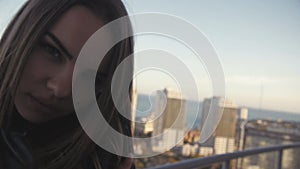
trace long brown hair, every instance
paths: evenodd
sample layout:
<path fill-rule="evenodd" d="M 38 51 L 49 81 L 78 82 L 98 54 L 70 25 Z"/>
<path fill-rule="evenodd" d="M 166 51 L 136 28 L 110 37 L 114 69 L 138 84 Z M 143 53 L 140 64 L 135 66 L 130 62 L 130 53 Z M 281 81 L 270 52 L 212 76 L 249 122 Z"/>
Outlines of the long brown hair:
<path fill-rule="evenodd" d="M 27 60 L 32 50 L 34 45 L 41 37 L 55 22 L 64 12 L 75 5 L 84 5 L 107 23 L 128 14 L 121 0 L 29 0 L 22 7 L 10 23 L 2 36 L 0 43 L 0 127 L 4 128 L 8 128 L 11 124 L 15 110 L 13 99 L 21 76 Z M 83 167 L 85 159 L 90 160 L 97 169 L 101 168 L 100 160 L 103 168 L 115 168 L 122 159 L 118 156 L 111 154 L 98 147 L 91 141 L 78 124 L 78 121 L 74 118 L 75 123 L 66 131 L 57 138 L 48 142 L 34 151 L 39 162 L 39 168 L 56 169 L 70 169 Z M 120 132 L 131 137 L 131 125 L 130 121 L 121 116 L 115 107 L 111 97 L 110 86 L 113 73 L 119 64 L 128 56 L 133 53 L 133 39 L 130 37 L 120 42 L 112 48 L 108 54 L 110 57 L 110 64 L 108 72 L 108 81 L 106 90 L 101 97 L 107 98 L 105 100 L 98 98 L 99 105 L 102 110 L 104 116 L 111 126 Z M 130 24 L 120 28 L 129 32 L 133 31 Z M 120 79 L 120 86 L 122 86 L 122 79 Z M 104 159 L 109 162 L 104 164 Z M 131 87 L 128 92 L 131 93 Z"/>

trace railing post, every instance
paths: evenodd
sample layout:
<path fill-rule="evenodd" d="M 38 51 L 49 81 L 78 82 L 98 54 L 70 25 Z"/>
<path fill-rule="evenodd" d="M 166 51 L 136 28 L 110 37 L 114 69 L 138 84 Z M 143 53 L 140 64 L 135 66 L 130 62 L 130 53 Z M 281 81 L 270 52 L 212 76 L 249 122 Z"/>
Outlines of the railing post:
<path fill-rule="evenodd" d="M 229 169 L 230 165 L 230 160 L 225 160 L 227 161 L 223 161 L 222 164 L 222 169 Z"/>
<path fill-rule="evenodd" d="M 278 151 L 277 164 L 277 169 L 281 169 L 282 167 L 282 161 L 283 149 L 281 149 Z"/>

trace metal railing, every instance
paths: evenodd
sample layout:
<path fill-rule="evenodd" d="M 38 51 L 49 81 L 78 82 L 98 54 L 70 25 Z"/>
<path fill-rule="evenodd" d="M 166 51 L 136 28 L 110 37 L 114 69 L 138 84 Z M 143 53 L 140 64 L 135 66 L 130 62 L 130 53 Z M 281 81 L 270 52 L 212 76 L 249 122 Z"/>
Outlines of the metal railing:
<path fill-rule="evenodd" d="M 236 152 L 223 154 L 200 158 L 185 160 L 175 163 L 163 165 L 151 168 L 152 169 L 189 169 L 203 167 L 209 166 L 215 164 L 213 163 L 218 163 L 222 162 L 222 169 L 229 169 L 230 164 L 229 166 L 231 160 L 235 159 L 249 156 L 264 153 L 277 151 L 278 152 L 277 161 L 277 169 L 281 169 L 282 167 L 282 160 L 283 150 L 287 149 L 296 148 L 300 148 L 300 142 L 296 142 L 298 143 L 290 144 L 278 145 L 274 146 L 258 148 L 253 149 L 249 149 L 242 151 L 238 151 Z"/>

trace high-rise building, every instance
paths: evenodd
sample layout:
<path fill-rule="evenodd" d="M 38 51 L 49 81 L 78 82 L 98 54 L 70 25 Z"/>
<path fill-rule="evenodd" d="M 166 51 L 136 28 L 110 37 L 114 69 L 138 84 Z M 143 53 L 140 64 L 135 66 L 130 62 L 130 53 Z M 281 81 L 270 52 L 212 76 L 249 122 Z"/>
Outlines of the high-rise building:
<path fill-rule="evenodd" d="M 204 122 L 208 116 L 210 108 L 218 111 L 211 111 L 211 114 L 212 113 L 224 110 L 221 118 L 213 134 L 208 140 L 207 142 L 202 145 L 206 146 L 210 146 L 214 148 L 215 155 L 216 154 L 222 154 L 230 152 L 232 152 L 236 149 L 235 145 L 236 125 L 237 123 L 238 109 L 234 102 L 232 100 L 219 97 L 212 97 L 214 98 L 206 99 L 203 101 L 203 105 L 201 122 L 201 129 L 205 123 Z M 213 107 L 211 106 L 212 104 L 217 106 L 219 107 Z"/>
<path fill-rule="evenodd" d="M 167 131 L 167 134 L 157 140 L 157 146 L 156 151 L 164 151 L 173 145 L 177 144 L 179 140 L 183 139 L 186 122 L 186 100 L 182 97 L 181 93 L 175 90 L 169 88 L 165 88 L 164 90 L 157 92 L 156 105 L 156 110 L 154 113 L 157 118 L 154 120 L 154 124 L 152 136 L 156 136 L 161 134 Z"/>
<path fill-rule="evenodd" d="M 222 117 L 215 131 L 215 136 L 218 137 L 222 137 L 233 138 L 235 137 L 237 120 L 238 110 L 237 106 L 235 105 L 231 102 L 225 102 L 224 106 L 223 113 Z"/>
<path fill-rule="evenodd" d="M 163 89 L 165 90 L 159 91 L 157 92 L 156 107 L 155 116 L 158 117 L 154 122 L 154 126 L 153 135 L 157 135 L 162 133 L 165 129 L 169 129 L 170 128 L 178 130 L 183 130 L 185 129 L 186 117 L 185 119 L 186 113 L 186 100 L 182 98 L 182 97 L 181 93 L 175 90 L 168 88 Z"/>
<path fill-rule="evenodd" d="M 222 107 L 222 104 L 224 99 L 221 97 L 217 97 L 215 96 L 211 98 L 207 98 L 203 100 L 202 108 L 201 121 L 200 126 L 200 130 L 202 129 L 205 122 L 208 116 L 210 109 L 212 109 L 211 105 L 216 105 L 220 107 L 217 107 L 217 109 Z"/>

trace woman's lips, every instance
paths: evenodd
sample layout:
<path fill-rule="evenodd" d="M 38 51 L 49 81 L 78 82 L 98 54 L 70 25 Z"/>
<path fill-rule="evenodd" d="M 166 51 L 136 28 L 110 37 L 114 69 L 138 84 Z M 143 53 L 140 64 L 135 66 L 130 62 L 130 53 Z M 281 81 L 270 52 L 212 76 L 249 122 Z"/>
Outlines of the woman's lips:
<path fill-rule="evenodd" d="M 29 97 L 33 102 L 36 108 L 37 108 L 45 112 L 49 113 L 55 111 L 55 108 L 53 106 L 49 105 L 42 101 L 40 100 L 43 100 L 36 97 L 33 97 L 35 96 L 29 94 L 28 97 L 29 95 Z"/>

